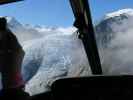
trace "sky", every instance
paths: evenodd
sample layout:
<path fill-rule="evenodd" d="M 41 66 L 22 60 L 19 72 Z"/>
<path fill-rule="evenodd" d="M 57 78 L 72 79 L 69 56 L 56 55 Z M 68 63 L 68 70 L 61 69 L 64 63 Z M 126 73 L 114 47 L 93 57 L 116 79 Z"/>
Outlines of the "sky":
<path fill-rule="evenodd" d="M 24 0 L 26 1 L 19 2 L 17 3 L 0 6 L 0 16 L 9 16 L 14 17 L 19 21 L 24 24 L 40 25 L 49 26 L 61 26 L 65 27 L 72 26 L 74 19 L 73 14 L 71 8 L 69 4 L 69 0 Z M 133 0 L 96 0 L 89 0 L 90 2 L 90 6 L 92 14 L 93 22 L 95 22 L 99 20 L 99 19 L 103 17 L 103 15 L 109 12 L 115 11 L 119 9 L 126 8 L 133 8 Z"/>
<path fill-rule="evenodd" d="M 22 23 L 27 24 L 38 25 L 55 26 L 60 26 L 67 27 L 71 25 L 72 25 L 74 19 L 71 8 L 70 7 L 68 0 L 23 0 L 25 1 L 10 4 L 6 5 L 0 6 L 0 16 L 11 16 L 16 18 L 16 19 Z"/>

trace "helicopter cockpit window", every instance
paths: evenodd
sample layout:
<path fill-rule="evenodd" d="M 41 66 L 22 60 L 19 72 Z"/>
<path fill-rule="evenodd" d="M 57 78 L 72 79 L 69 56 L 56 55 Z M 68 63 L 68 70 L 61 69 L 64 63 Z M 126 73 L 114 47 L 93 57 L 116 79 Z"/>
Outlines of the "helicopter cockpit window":
<path fill-rule="evenodd" d="M 77 29 L 73 27 L 74 18 L 73 15 L 72 10 L 69 3 L 69 0 L 24 0 L 24 1 L 16 3 L 4 5 L 0 6 L 0 16 L 4 16 L 7 20 L 8 24 L 8 28 L 16 35 L 25 52 L 24 61 L 23 59 L 22 68 L 22 72 L 23 78 L 26 82 L 26 84 L 25 91 L 26 91 L 32 95 L 33 95 L 50 90 L 50 87 L 53 82 L 57 79 L 67 77 L 75 77 L 86 76 L 91 75 L 91 72 L 88 66 L 89 66 L 84 49 L 82 42 L 78 39 L 76 31 Z"/>
<path fill-rule="evenodd" d="M 132 34 L 133 30 L 132 26 L 133 28 L 133 1 L 129 0 L 125 1 L 119 0 L 116 1 L 112 0 L 88 0 L 90 1 L 90 5 L 93 23 L 94 25 L 96 38 L 99 50 L 102 66 L 104 76 L 105 75 L 114 75 L 127 74 L 132 75 L 133 73 L 133 51 L 133 46 L 132 44 L 133 40 L 133 36 Z"/>

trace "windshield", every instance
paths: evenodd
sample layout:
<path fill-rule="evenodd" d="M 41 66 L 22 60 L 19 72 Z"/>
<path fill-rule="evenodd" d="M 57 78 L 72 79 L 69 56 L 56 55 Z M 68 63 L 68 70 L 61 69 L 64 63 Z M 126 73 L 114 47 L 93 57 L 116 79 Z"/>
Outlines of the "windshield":
<path fill-rule="evenodd" d="M 25 52 L 25 54 L 22 65 L 22 70 L 21 70 L 23 78 L 26 82 L 25 91 L 33 95 L 44 92 L 49 91 L 50 89 L 51 84 L 57 79 L 67 77 L 78 77 L 91 75 L 91 73 L 86 55 L 82 42 L 78 37 L 77 33 L 76 32 L 77 29 L 73 27 L 74 18 L 71 7 L 69 3 L 69 0 L 24 0 L 24 1 L 16 3 L 4 5 L 0 6 L 0 16 L 4 16 L 7 20 L 8 24 L 8 28 L 16 35 L 19 42 L 22 46 Z"/>
<path fill-rule="evenodd" d="M 133 30 L 132 26 L 133 28 L 133 1 L 129 0 L 125 1 L 119 0 L 88 0 L 90 1 L 90 5 L 92 16 L 93 23 L 94 25 L 96 38 L 99 51 L 102 65 L 103 73 L 105 75 L 113 75 L 128 74 L 132 75 L 133 73 L 133 52 L 132 54 L 133 49 L 133 45 L 132 44 L 133 40 L 133 36 L 132 34 Z"/>
<path fill-rule="evenodd" d="M 38 94 L 44 92 L 49 91 L 52 83 L 56 80 L 62 78 L 68 77 L 72 77 L 91 76 L 91 71 L 82 41 L 78 38 L 77 29 L 73 27 L 73 23 L 75 19 L 73 15 L 71 7 L 68 0 L 24 0 L 24 1 L 16 3 L 4 5 L 0 6 L 0 16 L 7 18 L 8 27 L 16 36 L 24 51 L 25 51 L 25 55 L 22 64 L 21 72 L 24 80 L 26 82 L 25 87 L 25 91 L 32 95 Z M 132 0 L 123 1 L 117 0 L 118 1 L 96 0 L 89 0 L 92 18 L 93 24 L 95 31 L 96 40 L 100 56 L 101 63 L 102 65 L 103 75 L 109 75 L 132 74 L 133 70 L 132 66 L 133 64 L 133 58 L 132 54 L 133 48 L 132 42 L 133 42 L 132 28 L 133 24 L 133 15 Z M 2 90 L 2 83 L 0 83 L 0 87 Z"/>

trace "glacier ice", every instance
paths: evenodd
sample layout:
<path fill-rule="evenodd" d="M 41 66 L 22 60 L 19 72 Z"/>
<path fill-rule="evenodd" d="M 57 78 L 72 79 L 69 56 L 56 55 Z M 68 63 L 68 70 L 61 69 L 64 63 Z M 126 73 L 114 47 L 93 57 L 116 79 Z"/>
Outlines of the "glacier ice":
<path fill-rule="evenodd" d="M 24 77 L 25 80 L 29 82 L 27 83 L 26 87 L 26 91 L 27 91 L 33 95 L 39 92 L 43 92 L 48 89 L 48 86 L 56 79 L 64 77 L 75 77 L 86 76 L 91 75 L 91 71 L 90 71 L 88 62 L 86 56 L 81 40 L 80 40 L 74 35 L 55 34 L 55 35 L 46 36 L 40 39 L 35 40 L 31 41 L 27 41 L 30 43 L 25 43 L 24 47 L 23 47 L 26 52 L 26 54 L 24 58 L 23 65 L 22 73 Z"/>

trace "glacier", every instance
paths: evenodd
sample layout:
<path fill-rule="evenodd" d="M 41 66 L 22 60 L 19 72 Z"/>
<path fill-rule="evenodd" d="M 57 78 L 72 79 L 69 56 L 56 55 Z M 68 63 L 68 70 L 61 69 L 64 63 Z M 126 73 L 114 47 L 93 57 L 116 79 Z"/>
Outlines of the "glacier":
<path fill-rule="evenodd" d="M 71 35 L 57 34 L 59 35 L 54 35 L 46 36 L 40 39 L 32 41 L 30 41 L 30 45 L 26 46 L 24 46 L 24 51 L 25 49 L 26 53 L 23 63 L 23 67 L 22 72 L 25 79 L 28 82 L 26 86 L 26 91 L 27 91 L 33 94 L 32 95 L 37 93 L 39 92 L 37 91 L 44 92 L 44 90 L 48 90 L 49 85 L 55 80 L 59 78 L 68 77 L 75 77 L 86 76 L 91 75 L 91 72 L 88 66 L 89 66 L 86 56 L 81 40 L 79 40 L 75 35 Z"/>

